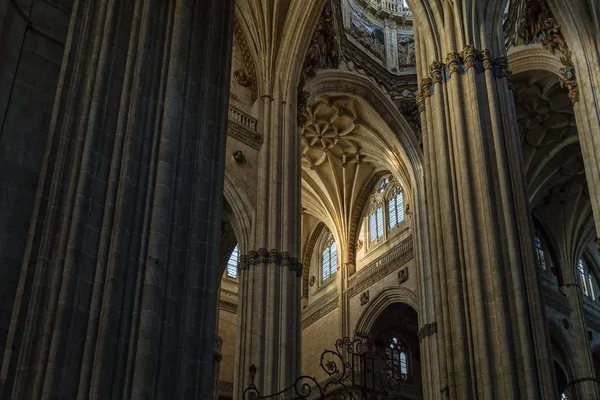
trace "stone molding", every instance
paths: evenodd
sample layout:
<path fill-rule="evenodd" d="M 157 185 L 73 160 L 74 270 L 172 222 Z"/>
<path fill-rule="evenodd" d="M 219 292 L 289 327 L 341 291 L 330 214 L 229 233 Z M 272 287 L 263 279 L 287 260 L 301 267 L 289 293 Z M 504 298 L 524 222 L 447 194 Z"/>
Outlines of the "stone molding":
<path fill-rule="evenodd" d="M 323 222 L 319 222 L 313 231 L 306 246 L 303 257 L 302 286 L 302 296 L 308 299 L 309 291 L 309 283 L 310 265 L 314 248 L 318 239 L 326 226 Z"/>
<path fill-rule="evenodd" d="M 221 289 L 220 294 L 220 301 L 219 305 L 221 310 L 237 314 L 239 302 L 239 295 L 235 292 L 224 289 Z"/>
<path fill-rule="evenodd" d="M 245 255 L 241 255 L 238 265 L 239 270 L 247 270 L 255 266 L 272 264 L 283 267 L 287 267 L 292 271 L 296 272 L 296 276 L 301 277 L 302 275 L 302 263 L 300 263 L 296 257 L 291 257 L 290 252 L 280 252 L 275 249 L 268 250 L 264 248 L 260 248 L 257 250 L 251 250 Z"/>
<path fill-rule="evenodd" d="M 349 288 L 347 292 L 350 299 L 362 292 L 367 288 L 385 277 L 410 261 L 414 258 L 413 249 L 413 238 L 411 236 L 370 264 L 358 272 L 349 279 Z"/>
<path fill-rule="evenodd" d="M 259 151 L 264 141 L 263 136 L 257 132 L 258 120 L 230 105 L 228 113 L 228 135 Z"/>
<path fill-rule="evenodd" d="M 472 69 L 477 73 L 482 73 L 488 70 L 492 70 L 498 79 L 506 79 L 510 89 L 514 91 L 512 83 L 512 73 L 508 68 L 508 60 L 505 55 L 493 58 L 490 49 L 478 50 L 473 45 L 468 45 L 460 52 L 450 52 L 447 56 L 445 62 L 437 61 L 433 61 L 429 67 L 429 76 L 421 80 L 420 88 L 415 99 L 419 108 L 419 112 L 425 111 L 425 99 L 432 96 L 432 88 L 437 83 L 442 84 L 449 81 L 454 73 L 461 75 L 466 75 Z"/>
<path fill-rule="evenodd" d="M 305 329 L 332 311 L 339 307 L 339 297 L 337 287 L 335 289 L 325 294 L 303 310 L 302 315 L 301 328 Z"/>
<path fill-rule="evenodd" d="M 385 171 L 381 171 L 374 174 L 365 184 L 360 194 L 352 211 L 352 216 L 350 226 L 350 231 L 348 243 L 356 243 L 356 239 L 359 235 L 359 231 L 363 214 L 364 208 L 376 185 L 382 177 L 390 172 Z M 348 246 L 348 258 L 351 264 L 356 265 L 356 247 L 351 245 L 352 246 Z"/>
<path fill-rule="evenodd" d="M 247 71 L 248 77 L 248 86 L 250 87 L 252 96 L 252 102 L 256 101 L 258 97 L 258 90 L 256 70 L 255 64 L 251 53 L 249 45 L 240 23 L 237 17 L 234 20 L 234 25 L 233 30 L 235 39 L 239 47 L 242 54 Z"/>

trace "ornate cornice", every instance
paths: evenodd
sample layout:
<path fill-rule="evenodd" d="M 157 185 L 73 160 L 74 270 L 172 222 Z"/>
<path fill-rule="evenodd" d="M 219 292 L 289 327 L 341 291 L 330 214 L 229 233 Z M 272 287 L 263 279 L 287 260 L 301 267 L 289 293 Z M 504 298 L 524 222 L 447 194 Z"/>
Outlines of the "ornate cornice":
<path fill-rule="evenodd" d="M 336 288 L 319 298 L 305 309 L 303 310 L 302 315 L 301 327 L 304 329 L 311 325 L 332 311 L 339 307 L 339 298 L 337 288 Z"/>
<path fill-rule="evenodd" d="M 306 246 L 303 256 L 302 287 L 302 293 L 303 297 L 308 298 L 309 290 L 309 284 L 310 264 L 312 256 L 313 251 L 317 241 L 326 225 L 322 222 L 319 222 L 313 231 Z"/>
<path fill-rule="evenodd" d="M 237 76 L 235 78 L 238 83 L 245 87 L 251 87 L 252 101 L 253 103 L 258 98 L 257 77 L 255 64 L 246 38 L 240 23 L 237 18 L 234 18 L 234 27 L 233 27 L 235 39 L 239 47 L 242 54 L 247 71 L 247 78 L 246 82 L 241 82 Z"/>
<path fill-rule="evenodd" d="M 237 293 L 225 289 L 221 289 L 220 293 L 220 297 L 219 308 L 222 310 L 232 313 L 237 314 L 238 308 L 239 298 Z"/>
<path fill-rule="evenodd" d="M 413 259 L 413 239 L 411 235 L 410 237 L 406 239 L 379 258 L 371 263 L 351 277 L 348 284 L 349 288 L 347 292 L 349 298 L 352 298 L 383 278 L 395 271 L 408 262 Z"/>
<path fill-rule="evenodd" d="M 246 254 L 241 256 L 237 267 L 241 270 L 247 270 L 254 266 L 277 265 L 281 267 L 286 267 L 295 272 L 298 277 L 302 276 L 302 263 L 300 263 L 296 257 L 291 257 L 290 252 L 280 252 L 275 249 L 268 250 L 264 248 L 261 248 L 255 251 L 253 249 Z"/>

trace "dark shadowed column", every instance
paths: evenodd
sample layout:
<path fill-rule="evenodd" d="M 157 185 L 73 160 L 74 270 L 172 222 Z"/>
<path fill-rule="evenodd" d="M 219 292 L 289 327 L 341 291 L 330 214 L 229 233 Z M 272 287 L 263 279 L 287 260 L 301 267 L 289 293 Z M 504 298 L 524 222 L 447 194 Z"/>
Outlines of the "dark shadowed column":
<path fill-rule="evenodd" d="M 126 0 L 106 1 L 76 0 L 73 7 L 38 191 L 1 373 L 0 399 L 149 399 L 154 398 L 209 399 L 213 392 L 213 357 L 218 279 L 218 244 L 224 171 L 224 151 L 230 72 L 233 7 L 232 0 Z"/>

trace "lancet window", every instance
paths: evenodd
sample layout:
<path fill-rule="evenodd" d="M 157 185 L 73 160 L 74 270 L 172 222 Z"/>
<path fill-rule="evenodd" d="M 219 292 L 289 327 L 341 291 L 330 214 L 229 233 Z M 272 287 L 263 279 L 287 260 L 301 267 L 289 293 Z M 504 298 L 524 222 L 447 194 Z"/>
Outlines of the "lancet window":
<path fill-rule="evenodd" d="M 596 300 L 596 289 L 594 279 L 591 273 L 587 267 L 583 259 L 579 259 L 577 267 L 580 279 L 581 288 L 584 295 L 588 297 L 593 300 Z"/>
<path fill-rule="evenodd" d="M 332 233 L 328 231 L 326 234 L 327 235 L 326 239 L 324 243 L 324 248 L 322 254 L 321 264 L 322 270 L 322 281 L 325 281 L 335 275 L 337 268 L 337 246 L 334 238 Z"/>
<path fill-rule="evenodd" d="M 239 246 L 236 244 L 228 260 L 227 265 L 227 276 L 230 278 L 237 279 L 237 271 L 239 259 Z"/>

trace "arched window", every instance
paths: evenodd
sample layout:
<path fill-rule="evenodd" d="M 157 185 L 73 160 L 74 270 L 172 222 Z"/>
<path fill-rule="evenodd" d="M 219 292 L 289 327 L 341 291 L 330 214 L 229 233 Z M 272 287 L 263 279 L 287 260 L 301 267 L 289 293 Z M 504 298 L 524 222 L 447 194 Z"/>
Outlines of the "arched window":
<path fill-rule="evenodd" d="M 234 279 L 237 279 L 237 271 L 239 259 L 239 248 L 237 244 L 236 244 L 228 260 L 227 265 L 227 276 Z"/>
<path fill-rule="evenodd" d="M 388 196 L 388 204 L 389 226 L 389 230 L 393 229 L 397 226 L 404 221 L 405 216 L 404 209 L 404 204 L 403 191 L 399 186 L 395 186 L 393 190 L 391 190 Z"/>
<path fill-rule="evenodd" d="M 547 269 L 547 265 L 545 256 L 544 252 L 540 238 L 537 235 L 535 238 L 535 246 L 538 263 L 539 267 L 543 269 L 545 272 Z"/>
<path fill-rule="evenodd" d="M 593 300 L 596 300 L 595 294 L 594 281 L 593 277 L 587 268 L 583 260 L 579 258 L 578 265 L 578 270 L 580 277 L 580 281 L 583 294 Z"/>
<path fill-rule="evenodd" d="M 389 347 L 386 351 L 391 362 L 393 369 L 401 375 L 402 379 L 406 381 L 408 378 L 408 356 L 405 350 L 397 337 L 392 337 L 389 342 Z"/>
<path fill-rule="evenodd" d="M 324 246 L 325 247 L 322 254 L 322 280 L 324 281 L 336 274 L 337 268 L 337 246 L 335 241 L 331 232 L 329 232 L 326 240 Z"/>
<path fill-rule="evenodd" d="M 383 227 L 383 208 L 381 202 L 376 202 L 378 203 L 374 203 L 373 207 L 369 216 L 369 236 L 371 243 L 379 238 L 383 237 L 384 230 Z"/>

